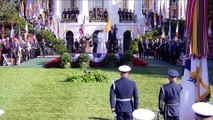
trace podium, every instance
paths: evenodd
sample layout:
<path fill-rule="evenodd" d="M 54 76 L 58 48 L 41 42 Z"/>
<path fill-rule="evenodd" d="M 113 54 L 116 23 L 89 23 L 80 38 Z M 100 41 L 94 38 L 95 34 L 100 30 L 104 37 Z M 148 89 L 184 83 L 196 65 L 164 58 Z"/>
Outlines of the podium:
<path fill-rule="evenodd" d="M 85 54 L 86 53 L 91 53 L 90 48 L 90 40 L 91 38 L 89 35 L 85 36 L 86 42 Z"/>

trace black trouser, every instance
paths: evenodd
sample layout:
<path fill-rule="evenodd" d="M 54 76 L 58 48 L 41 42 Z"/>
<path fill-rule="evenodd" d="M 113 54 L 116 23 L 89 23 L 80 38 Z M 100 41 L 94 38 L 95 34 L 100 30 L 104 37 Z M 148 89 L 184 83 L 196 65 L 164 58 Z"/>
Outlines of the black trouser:
<path fill-rule="evenodd" d="M 109 44 L 109 53 L 114 53 L 115 51 L 115 45 L 116 45 L 114 41 L 110 41 Z"/>
<path fill-rule="evenodd" d="M 117 112 L 119 113 L 115 113 L 117 114 L 116 119 L 119 120 L 132 120 L 132 113 L 130 112 Z"/>

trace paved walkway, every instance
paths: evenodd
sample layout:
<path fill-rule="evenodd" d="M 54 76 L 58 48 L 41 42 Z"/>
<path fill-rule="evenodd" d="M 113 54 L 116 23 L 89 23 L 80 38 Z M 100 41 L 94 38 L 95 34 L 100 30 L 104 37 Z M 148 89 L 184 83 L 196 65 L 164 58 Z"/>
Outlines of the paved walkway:
<path fill-rule="evenodd" d="M 33 59 L 32 59 L 26 62 L 24 62 L 18 65 L 17 67 L 28 68 L 43 68 L 44 65 L 48 62 L 53 60 L 58 57 L 60 56 L 58 55 L 54 56 L 50 56 L 40 57 Z"/>
<path fill-rule="evenodd" d="M 59 55 L 54 55 L 56 56 L 50 56 L 40 57 L 33 59 L 30 60 L 26 62 L 22 63 L 16 67 L 29 68 L 42 68 L 45 64 L 46 63 L 50 61 L 54 60 L 54 59 L 59 57 Z M 144 61 L 148 62 L 148 68 L 149 66 L 152 67 L 174 67 L 174 66 L 167 62 L 162 61 L 157 59 L 149 58 L 148 59 L 146 58 L 145 57 Z M 211 68 L 213 68 L 213 62 L 209 62 L 208 65 Z"/>

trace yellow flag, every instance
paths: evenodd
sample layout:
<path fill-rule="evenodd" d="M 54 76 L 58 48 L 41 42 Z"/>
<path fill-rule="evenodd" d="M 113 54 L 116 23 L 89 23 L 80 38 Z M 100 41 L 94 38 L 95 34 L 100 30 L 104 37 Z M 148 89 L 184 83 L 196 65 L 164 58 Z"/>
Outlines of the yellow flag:
<path fill-rule="evenodd" d="M 131 33 L 132 40 L 134 37 L 134 26 L 132 21 Z"/>
<path fill-rule="evenodd" d="M 29 12 L 32 13 L 33 13 L 33 10 L 31 2 L 30 1 Z"/>
<path fill-rule="evenodd" d="M 110 29 L 111 25 L 111 21 L 109 17 L 108 20 L 106 27 L 106 33 L 108 33 Z"/>
<path fill-rule="evenodd" d="M 46 8 L 49 9 L 49 0 L 46 0 Z"/>
<path fill-rule="evenodd" d="M 198 55 L 197 42 L 197 20 L 198 6 L 198 2 L 195 2 L 195 5 L 193 18 L 193 22 L 192 37 L 192 55 L 196 55 L 197 56 Z"/>
<path fill-rule="evenodd" d="M 40 0 L 38 0 L 37 3 L 38 7 L 40 7 Z"/>
<path fill-rule="evenodd" d="M 21 9 L 24 10 L 24 4 L 22 0 L 22 2 Z"/>

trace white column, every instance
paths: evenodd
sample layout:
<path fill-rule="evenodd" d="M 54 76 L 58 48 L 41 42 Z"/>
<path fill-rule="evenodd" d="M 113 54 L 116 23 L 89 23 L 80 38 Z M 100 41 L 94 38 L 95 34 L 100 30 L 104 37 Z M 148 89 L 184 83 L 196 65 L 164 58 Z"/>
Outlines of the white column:
<path fill-rule="evenodd" d="M 170 6 L 169 5 L 170 1 L 169 0 L 167 1 L 163 1 L 165 2 L 165 6 L 166 14 L 165 13 L 167 19 L 168 17 L 169 19 L 169 8 Z"/>
<path fill-rule="evenodd" d="M 111 20 L 111 25 L 113 25 L 119 23 L 118 9 L 119 9 L 118 5 L 119 1 L 117 0 L 109 0 L 109 9 L 108 13 Z"/>
<path fill-rule="evenodd" d="M 56 18 L 61 18 L 61 15 L 63 11 L 62 8 L 62 0 L 54 0 L 54 16 L 58 17 Z"/>
<path fill-rule="evenodd" d="M 89 11 L 88 7 L 89 3 L 88 5 L 88 0 L 80 0 L 76 1 L 78 2 L 79 13 L 80 11 L 78 18 L 78 23 L 82 23 L 84 18 L 84 15 L 86 19 L 85 22 L 87 23 L 89 19 L 89 15 L 88 17 Z"/>
<path fill-rule="evenodd" d="M 136 26 L 139 24 L 140 24 L 141 33 L 140 33 L 141 35 L 144 31 L 143 27 L 144 29 L 144 18 L 145 18 L 142 13 L 142 2 L 144 1 L 140 0 L 135 0 L 134 6 L 135 14 L 136 16 L 137 14 L 137 21 L 136 19 L 137 25 Z M 137 27 L 134 27 L 135 28 L 134 31 L 134 36 L 138 35 L 137 34 Z"/>
<path fill-rule="evenodd" d="M 139 0 L 127 0 L 127 9 L 130 10 L 134 10 L 135 1 L 136 2 Z"/>

